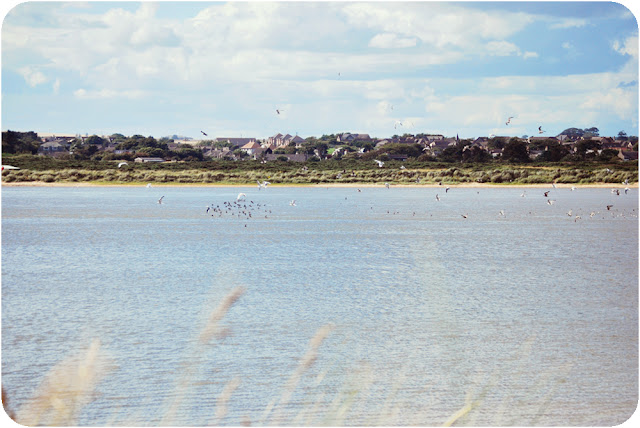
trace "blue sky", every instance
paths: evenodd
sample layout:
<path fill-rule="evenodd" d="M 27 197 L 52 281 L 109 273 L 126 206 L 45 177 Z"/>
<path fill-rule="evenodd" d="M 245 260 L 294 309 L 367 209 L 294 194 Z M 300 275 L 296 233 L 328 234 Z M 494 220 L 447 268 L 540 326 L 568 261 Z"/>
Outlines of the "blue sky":
<path fill-rule="evenodd" d="M 7 6 L 2 27 L 2 130 L 105 135 L 116 133 L 160 137 L 176 134 L 200 139 L 202 130 L 212 137 L 267 137 L 280 132 L 304 137 L 343 132 L 365 133 L 381 138 L 404 133 L 437 133 L 464 138 L 492 135 L 538 135 L 538 126 L 553 136 L 570 127 L 597 127 L 602 135 L 638 135 L 638 26 L 632 6 L 607 2 L 258 2 L 30 2 Z"/>

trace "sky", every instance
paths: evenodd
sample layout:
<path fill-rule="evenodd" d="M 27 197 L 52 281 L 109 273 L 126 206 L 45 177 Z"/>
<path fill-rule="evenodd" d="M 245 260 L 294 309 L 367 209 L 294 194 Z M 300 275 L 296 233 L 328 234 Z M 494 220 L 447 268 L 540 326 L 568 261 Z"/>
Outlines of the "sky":
<path fill-rule="evenodd" d="M 376 138 L 422 133 L 473 138 L 484 136 L 554 136 L 569 128 L 598 128 L 601 135 L 638 135 L 638 25 L 634 6 L 611 2 L 323 2 L 44 2 L 6 4 L 1 34 L 1 130 L 82 135 L 137 134 L 159 138 L 174 135 L 193 138 L 242 137 L 264 138 L 280 133 L 305 137 L 347 132 L 364 133 Z"/>

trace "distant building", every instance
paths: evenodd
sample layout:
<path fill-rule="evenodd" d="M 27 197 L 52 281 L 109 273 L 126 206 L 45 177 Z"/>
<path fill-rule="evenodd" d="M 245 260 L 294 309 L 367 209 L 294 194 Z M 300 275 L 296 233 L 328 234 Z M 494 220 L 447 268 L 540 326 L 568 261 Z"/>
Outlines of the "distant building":
<path fill-rule="evenodd" d="M 134 162 L 141 163 L 157 163 L 164 162 L 164 158 L 154 157 L 138 157 L 134 159 Z"/>
<path fill-rule="evenodd" d="M 43 155 L 54 156 L 70 152 L 69 151 L 69 144 L 65 142 L 57 141 L 52 141 L 41 144 L 38 149 L 38 154 Z"/>

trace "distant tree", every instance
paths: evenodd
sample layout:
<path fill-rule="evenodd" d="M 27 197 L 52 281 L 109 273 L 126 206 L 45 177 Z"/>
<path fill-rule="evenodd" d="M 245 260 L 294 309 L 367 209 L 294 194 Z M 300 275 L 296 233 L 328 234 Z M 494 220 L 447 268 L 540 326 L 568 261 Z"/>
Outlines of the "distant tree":
<path fill-rule="evenodd" d="M 617 161 L 618 159 L 618 151 L 613 149 L 605 149 L 598 155 L 597 160 L 604 162 L 608 162 Z"/>
<path fill-rule="evenodd" d="M 579 128 L 568 128 L 561 132 L 560 135 L 566 135 L 573 138 L 578 138 L 583 136 L 585 131 Z"/>
<path fill-rule="evenodd" d="M 92 135 L 85 139 L 85 144 L 96 145 L 102 145 L 106 144 L 107 141 L 103 138 L 96 135 Z"/>
<path fill-rule="evenodd" d="M 2 133 L 2 153 L 27 153 L 36 154 L 40 145 L 40 141 L 36 133 L 32 131 L 28 132 L 19 132 L 8 130 Z"/>
<path fill-rule="evenodd" d="M 583 130 L 585 131 L 583 136 L 586 137 L 600 136 L 599 135 L 599 131 L 597 127 L 593 127 Z"/>
<path fill-rule="evenodd" d="M 489 161 L 492 157 L 487 151 L 480 147 L 475 145 L 463 150 L 462 153 L 462 161 L 466 163 L 469 162 L 477 163 L 481 163 Z"/>
<path fill-rule="evenodd" d="M 462 152 L 464 148 L 463 144 L 458 143 L 457 145 L 451 146 L 446 147 L 438 156 L 437 154 L 437 160 L 445 162 L 458 162 L 462 161 Z"/>
<path fill-rule="evenodd" d="M 527 144 L 523 141 L 515 139 L 511 139 L 505 146 L 502 152 L 502 159 L 506 161 L 512 162 L 523 163 L 530 162 L 530 159 L 528 151 Z"/>
<path fill-rule="evenodd" d="M 575 146 L 576 150 L 576 155 L 581 159 L 594 158 L 597 156 L 597 152 L 601 149 L 601 145 L 599 142 L 589 139 L 579 141 Z"/>
<path fill-rule="evenodd" d="M 627 140 L 628 138 L 628 137 L 625 131 L 621 130 L 618 134 L 617 138 L 620 140 Z"/>
<path fill-rule="evenodd" d="M 550 141 L 545 147 L 545 149 L 542 153 L 536 160 L 543 162 L 558 162 L 570 154 L 569 149 L 561 144 L 555 141 Z"/>

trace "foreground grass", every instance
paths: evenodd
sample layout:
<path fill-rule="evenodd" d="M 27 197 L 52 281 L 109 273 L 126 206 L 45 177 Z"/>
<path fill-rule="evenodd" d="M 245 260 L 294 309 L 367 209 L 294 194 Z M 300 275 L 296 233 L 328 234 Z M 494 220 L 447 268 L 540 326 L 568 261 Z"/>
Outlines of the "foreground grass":
<path fill-rule="evenodd" d="M 433 426 L 474 425 L 478 416 L 492 415 L 495 425 L 536 425 L 540 417 L 545 415 L 554 397 L 557 386 L 564 382 L 571 367 L 567 364 L 550 373 L 542 373 L 535 385 L 530 385 L 531 377 L 524 369 L 528 363 L 526 357 L 533 345 L 533 339 L 527 340 L 520 351 L 519 370 L 506 376 L 495 373 L 484 379 L 470 384 L 466 397 L 460 397 L 451 415 L 437 420 L 430 420 L 426 403 L 416 403 L 415 411 L 409 414 L 404 413 L 397 395 L 403 386 L 404 375 L 397 375 L 383 398 L 368 394 L 375 382 L 373 374 L 366 368 L 355 370 L 343 386 L 333 388 L 332 397 L 324 397 L 302 387 L 316 361 L 322 357 L 322 346 L 336 326 L 330 323 L 319 328 L 280 392 L 273 391 L 273 398 L 255 413 L 246 413 L 241 420 L 244 426 L 342 426 L 347 425 L 368 426 L 424 425 Z M 68 356 L 49 370 L 32 396 L 15 410 L 8 405 L 7 397 L 12 393 L 3 389 L 3 404 L 8 415 L 20 424 L 27 426 L 77 426 L 84 407 L 98 397 L 98 384 L 117 368 L 117 363 L 98 339 L 94 339 L 86 349 Z M 144 425 L 185 426 L 195 423 L 187 415 L 194 389 L 199 381 L 200 366 L 208 360 L 202 357 L 229 334 L 229 327 L 222 325 L 223 318 L 242 296 L 245 290 L 240 286 L 230 291 L 210 314 L 195 340 L 186 364 L 177 372 L 174 389 L 160 410 L 161 414 Z M 234 394 L 242 380 L 234 377 L 222 387 L 210 412 L 210 419 L 204 425 L 225 425 L 230 408 L 247 409 Z M 519 414 L 517 400 L 507 397 L 498 408 L 485 405 L 485 399 L 495 391 L 515 382 L 521 400 L 523 392 L 529 399 L 526 404 L 526 418 Z M 111 415 L 107 421 L 92 421 L 92 425 L 115 425 L 138 426 L 141 422 L 129 420 L 131 415 L 119 414 L 126 419 L 119 422 Z M 352 415 L 356 408 L 365 404 L 372 405 L 374 410 L 363 414 Z M 292 405 L 294 397 L 306 394 L 301 406 Z"/>

